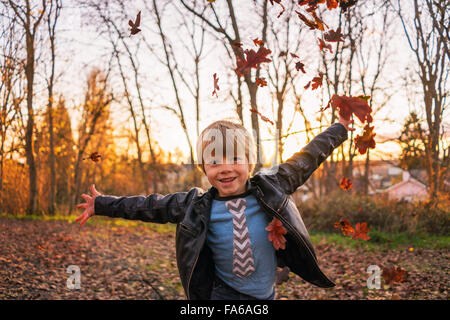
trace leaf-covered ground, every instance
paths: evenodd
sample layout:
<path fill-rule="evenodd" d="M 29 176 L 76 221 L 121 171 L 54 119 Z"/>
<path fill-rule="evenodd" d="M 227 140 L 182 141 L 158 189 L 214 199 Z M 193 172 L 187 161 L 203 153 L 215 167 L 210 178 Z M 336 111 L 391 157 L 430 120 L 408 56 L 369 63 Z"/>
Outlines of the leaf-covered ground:
<path fill-rule="evenodd" d="M 174 241 L 174 232 L 158 232 L 142 226 L 124 226 L 89 224 L 83 226 L 65 221 L 54 221 L 1 218 L 0 226 L 0 299 L 186 299 L 179 279 L 176 263 Z M 449 299 L 449 251 L 445 249 L 383 250 L 375 251 L 362 248 L 348 248 L 322 242 L 315 245 L 319 263 L 323 271 L 336 282 L 336 287 L 329 289 L 321 289 L 307 283 L 292 273 L 288 281 L 277 287 L 277 299 Z M 366 282 L 369 276 L 366 272 L 368 265 L 377 265 L 381 268 L 388 266 L 399 266 L 409 272 L 405 282 L 388 285 L 381 277 L 381 288 L 368 290 Z M 70 265 L 78 265 L 81 273 L 81 290 L 71 290 L 67 288 L 67 279 L 72 275 L 66 271 Z"/>

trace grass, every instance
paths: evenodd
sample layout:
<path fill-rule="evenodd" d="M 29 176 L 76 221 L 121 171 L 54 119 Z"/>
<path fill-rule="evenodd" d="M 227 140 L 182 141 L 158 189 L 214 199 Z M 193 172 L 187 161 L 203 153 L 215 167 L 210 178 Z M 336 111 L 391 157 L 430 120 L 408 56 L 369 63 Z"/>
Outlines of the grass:
<path fill-rule="evenodd" d="M 312 242 L 316 244 L 323 242 L 329 244 L 333 244 L 348 248 L 353 248 L 357 249 L 362 248 L 369 250 L 375 251 L 383 249 L 400 250 L 413 250 L 417 248 L 436 249 L 450 249 L 450 236 L 438 236 L 425 234 L 419 235 L 412 235 L 404 233 L 390 234 L 374 230 L 368 232 L 371 238 L 367 241 L 359 240 L 354 240 L 350 237 L 346 237 L 338 233 L 316 232 L 312 231 L 310 234 Z"/>
<path fill-rule="evenodd" d="M 161 233 L 174 233 L 176 229 L 176 225 L 168 223 L 164 224 L 149 223 L 141 221 L 133 220 L 129 220 L 117 218 L 113 218 L 102 216 L 95 216 L 87 221 L 85 225 L 89 225 L 94 226 L 100 225 L 130 227 L 143 227 L 156 232 Z M 75 218 L 79 215 L 70 215 L 72 216 L 65 215 L 43 216 L 37 215 L 15 216 L 16 215 L 1 213 L 0 218 L 8 218 L 30 220 L 55 221 L 66 221 L 69 223 L 76 223 Z"/>
<path fill-rule="evenodd" d="M 337 232 L 316 232 L 311 229 L 310 234 L 312 242 L 316 244 L 323 242 L 348 248 L 353 248 L 358 249 L 362 248 L 375 251 L 383 249 L 408 250 L 417 248 L 438 249 L 450 249 L 450 236 L 439 236 L 427 234 L 414 235 L 403 233 L 390 234 L 377 230 L 372 230 L 368 233 L 371 237 L 368 241 L 358 240 L 354 240 L 350 237 L 345 237 L 341 234 Z M 85 224 L 93 226 L 101 225 L 114 227 L 118 226 L 127 227 L 143 227 L 155 232 L 162 233 L 175 233 L 176 225 L 171 223 L 165 224 L 148 223 L 134 220 L 118 219 L 101 216 L 97 216 L 91 219 Z M 59 221 L 66 221 L 69 223 L 77 223 L 75 219 L 77 215 L 68 216 L 64 215 L 47 216 L 29 215 L 20 217 L 10 214 L 2 213 L 0 218 L 9 218 L 30 220 Z"/>

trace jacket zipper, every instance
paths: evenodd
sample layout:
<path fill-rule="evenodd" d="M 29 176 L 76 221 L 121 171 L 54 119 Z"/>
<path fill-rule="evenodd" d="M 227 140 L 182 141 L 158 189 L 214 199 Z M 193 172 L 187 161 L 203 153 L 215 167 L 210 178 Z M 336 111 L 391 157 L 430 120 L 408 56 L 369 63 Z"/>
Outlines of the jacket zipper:
<path fill-rule="evenodd" d="M 198 260 L 201 250 L 203 247 L 205 239 L 203 239 L 202 244 L 200 248 L 200 249 L 197 254 L 188 280 L 187 289 L 187 297 L 189 301 L 190 299 L 190 284 L 193 273 L 194 270 Z M 203 238 L 206 238 L 207 227 L 205 233 L 205 237 Z"/>

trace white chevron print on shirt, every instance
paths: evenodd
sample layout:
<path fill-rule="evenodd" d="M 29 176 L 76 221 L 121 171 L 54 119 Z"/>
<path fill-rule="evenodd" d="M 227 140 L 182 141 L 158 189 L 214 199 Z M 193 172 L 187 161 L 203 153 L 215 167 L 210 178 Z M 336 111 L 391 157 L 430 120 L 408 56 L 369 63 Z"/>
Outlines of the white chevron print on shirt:
<path fill-rule="evenodd" d="M 246 201 L 244 198 L 235 199 L 226 201 L 226 209 L 232 214 L 233 220 L 233 273 L 239 277 L 247 277 L 255 271 L 254 261 L 252 252 L 250 239 L 245 215 Z"/>

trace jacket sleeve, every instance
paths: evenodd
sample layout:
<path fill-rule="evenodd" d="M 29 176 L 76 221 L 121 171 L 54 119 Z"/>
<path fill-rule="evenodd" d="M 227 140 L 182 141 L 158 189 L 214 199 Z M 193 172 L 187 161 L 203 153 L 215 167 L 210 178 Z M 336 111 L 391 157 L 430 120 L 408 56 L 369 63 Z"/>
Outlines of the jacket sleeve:
<path fill-rule="evenodd" d="M 284 163 L 280 164 L 275 175 L 281 187 L 287 194 L 291 194 L 295 192 L 297 188 L 304 184 L 307 180 L 320 165 L 333 151 L 338 146 L 348 139 L 348 132 L 344 125 L 340 123 L 334 123 L 323 132 L 319 134 L 303 148 Z"/>
<path fill-rule="evenodd" d="M 95 215 L 101 215 L 116 218 L 122 218 L 132 220 L 139 220 L 147 222 L 162 223 L 178 223 L 183 219 L 187 207 L 198 194 L 200 189 L 194 188 L 188 192 L 184 192 L 169 194 L 164 196 L 160 194 L 153 194 L 146 196 L 139 196 L 121 197 L 101 195 L 96 197 L 94 205 Z"/>

